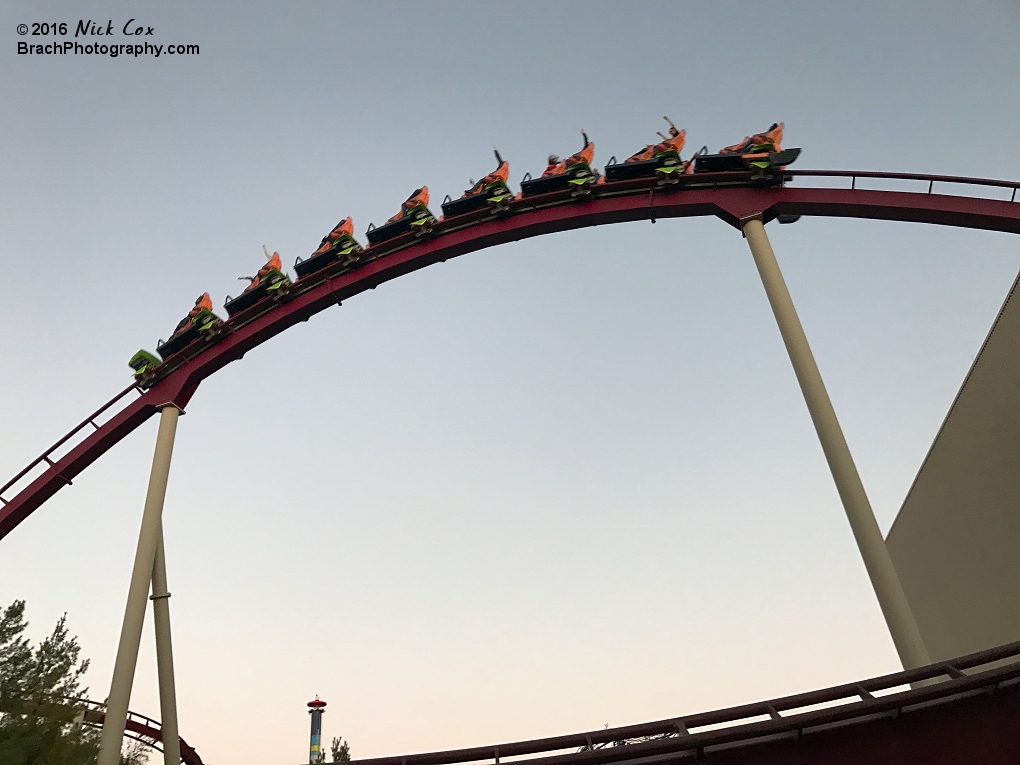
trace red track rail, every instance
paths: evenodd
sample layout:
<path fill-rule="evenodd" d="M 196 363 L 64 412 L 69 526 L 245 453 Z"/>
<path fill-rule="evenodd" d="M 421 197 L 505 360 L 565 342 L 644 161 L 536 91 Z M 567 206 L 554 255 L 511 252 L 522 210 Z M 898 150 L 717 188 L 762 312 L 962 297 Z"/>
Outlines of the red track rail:
<path fill-rule="evenodd" d="M 162 752 L 163 733 L 160 721 L 129 711 L 126 722 L 125 737 L 131 738 Z M 82 722 L 94 727 L 101 727 L 105 718 L 105 704 L 85 698 L 64 697 L 66 704 L 74 710 L 80 710 L 82 714 Z M 183 740 L 179 738 L 182 765 L 203 765 L 201 758 L 195 750 Z"/>
<path fill-rule="evenodd" d="M 761 215 L 767 222 L 780 215 L 833 216 L 905 221 L 1020 233 L 1020 202 L 969 196 L 931 193 L 935 183 L 1011 190 L 1013 200 L 1020 182 L 924 175 L 843 171 L 787 171 L 787 177 L 851 178 L 851 188 L 756 188 L 725 186 L 726 174 L 699 176 L 699 181 L 721 185 L 666 191 L 642 182 L 620 182 L 596 187 L 595 197 L 581 202 L 560 193 L 519 201 L 506 216 L 481 221 L 468 215 L 438 223 L 434 236 L 416 242 L 409 236 L 376 248 L 384 254 L 355 271 L 331 279 L 314 274 L 296 282 L 292 298 L 240 326 L 241 315 L 225 325 L 226 337 L 184 362 L 151 389 L 121 408 L 116 407 L 135 386 L 124 390 L 0 489 L 0 540 L 44 502 L 167 403 L 184 408 L 202 380 L 279 333 L 329 307 L 391 279 L 453 257 L 524 238 L 597 225 L 675 217 L 716 216 L 735 226 L 748 216 Z M 928 182 L 926 193 L 858 189 L 857 178 Z M 95 430 L 58 457 L 57 452 L 91 423 Z M 24 484 L 9 500 L 3 496 L 20 484 Z M 97 425 L 96 418 L 113 412 L 107 421 Z M 45 463 L 41 473 L 32 479 L 31 473 Z"/>
<path fill-rule="evenodd" d="M 918 726 L 910 726 L 907 735 L 916 747 L 888 747 L 890 736 L 870 736 L 864 732 L 869 724 L 899 720 L 901 715 L 923 717 L 922 713 L 953 711 L 975 699 L 997 694 L 1011 711 L 1020 693 L 1020 641 L 953 660 L 859 682 L 767 701 L 642 724 L 490 746 L 353 761 L 355 765 L 457 765 L 461 763 L 500 762 L 512 757 L 531 765 L 653 765 L 666 762 L 695 761 L 738 763 L 921 763 L 931 764 L 973 762 L 988 765 L 1020 762 L 1020 715 L 1009 715 L 1012 726 L 1002 725 L 993 734 L 968 740 L 956 730 L 950 732 L 951 743 L 932 756 L 930 742 L 916 741 Z M 778 742 L 797 745 L 835 730 L 843 733 L 829 744 L 809 747 L 809 758 L 787 748 L 777 752 L 773 746 Z M 986 669 L 992 663 L 1013 662 L 1003 666 Z M 964 725 L 974 722 L 963 715 Z M 897 692 L 913 683 L 916 687 Z"/>
<path fill-rule="evenodd" d="M 160 721 L 129 711 L 126 723 L 125 736 L 132 738 L 162 752 L 163 735 Z M 105 718 L 105 707 L 101 703 L 81 699 L 87 706 L 85 722 L 96 727 L 101 727 Z M 182 765 L 204 765 L 203 761 L 194 748 L 187 744 L 183 738 L 178 738 Z"/>

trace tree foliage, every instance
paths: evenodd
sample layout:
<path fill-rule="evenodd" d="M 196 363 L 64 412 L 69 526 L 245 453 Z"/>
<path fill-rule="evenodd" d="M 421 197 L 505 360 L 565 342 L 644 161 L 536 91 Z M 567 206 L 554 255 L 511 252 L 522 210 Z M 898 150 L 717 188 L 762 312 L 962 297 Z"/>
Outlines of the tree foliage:
<path fill-rule="evenodd" d="M 24 633 L 28 625 L 24 617 L 25 601 L 16 600 L 0 614 L 0 762 L 4 765 L 94 765 L 99 746 L 99 731 L 83 723 L 83 709 L 71 700 L 87 695 L 88 689 L 81 684 L 89 665 L 88 660 L 80 658 L 81 650 L 76 638 L 68 633 L 65 615 L 59 619 L 51 635 L 34 647 Z M 122 765 L 140 765 L 146 760 L 146 753 L 132 746 L 122 760 Z"/>
<path fill-rule="evenodd" d="M 349 744 L 348 742 L 339 737 L 334 737 L 331 744 L 332 762 L 336 763 L 341 762 L 349 762 L 351 759 Z"/>

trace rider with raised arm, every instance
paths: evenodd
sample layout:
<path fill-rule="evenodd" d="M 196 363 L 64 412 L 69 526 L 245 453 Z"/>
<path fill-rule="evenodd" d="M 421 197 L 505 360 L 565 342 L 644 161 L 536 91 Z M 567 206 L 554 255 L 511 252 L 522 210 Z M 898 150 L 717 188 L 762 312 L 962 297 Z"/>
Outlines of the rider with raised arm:
<path fill-rule="evenodd" d="M 240 277 L 240 279 L 250 281 L 249 285 L 245 288 L 244 292 L 247 292 L 255 288 L 265 279 L 271 275 L 274 271 L 278 273 L 282 273 L 282 265 L 280 256 L 278 252 L 274 252 L 270 257 L 267 250 L 265 250 L 268 259 L 266 264 L 260 268 L 255 277 Z"/>
<path fill-rule="evenodd" d="M 566 169 L 574 165 L 578 164 L 582 162 L 589 165 L 592 161 L 594 153 L 594 143 L 590 142 L 586 133 L 582 128 L 581 133 L 584 140 L 584 144 L 581 150 L 567 158 L 564 163 Z"/>
<path fill-rule="evenodd" d="M 547 177 L 561 174 L 565 172 L 574 165 L 583 163 L 590 165 L 593 158 L 594 147 L 594 143 L 590 142 L 583 128 L 581 132 L 584 140 L 584 145 L 580 151 L 561 161 L 557 155 L 553 154 L 549 155 L 547 167 L 541 177 Z"/>
<path fill-rule="evenodd" d="M 625 160 L 626 163 L 650 160 L 662 152 L 673 151 L 680 152 L 684 145 L 687 131 L 677 129 L 675 125 L 667 115 L 664 119 L 669 123 L 669 137 L 657 131 L 658 135 L 663 139 L 660 143 L 647 145 L 646 147 Z"/>
<path fill-rule="evenodd" d="M 491 184 L 499 182 L 505 184 L 509 176 L 509 163 L 503 159 L 494 145 L 493 150 L 498 164 L 497 169 L 472 185 L 471 188 L 464 192 L 461 198 L 468 197 L 482 192 Z"/>
<path fill-rule="evenodd" d="M 746 136 L 741 142 L 721 149 L 718 154 L 746 154 L 758 147 L 760 151 L 780 152 L 783 135 L 784 123 L 773 123 L 767 131 L 750 136 Z"/>

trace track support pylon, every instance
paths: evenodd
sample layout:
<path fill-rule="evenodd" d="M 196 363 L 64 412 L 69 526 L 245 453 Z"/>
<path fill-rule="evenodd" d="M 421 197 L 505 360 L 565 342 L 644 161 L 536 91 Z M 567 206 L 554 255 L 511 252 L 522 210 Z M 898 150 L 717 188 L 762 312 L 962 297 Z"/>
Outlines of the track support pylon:
<path fill-rule="evenodd" d="M 740 225 L 749 246 L 775 316 L 836 486 L 903 668 L 912 669 L 930 664 L 930 659 L 854 462 L 767 235 L 760 214 L 740 220 Z"/>
<path fill-rule="evenodd" d="M 157 665 L 160 704 L 161 726 L 163 734 L 164 765 L 180 765 L 180 747 L 172 648 L 169 607 L 170 592 L 168 591 L 163 534 L 161 524 L 152 574 L 152 593 L 150 597 L 153 603 Z"/>
<path fill-rule="evenodd" d="M 165 765 L 179 765 L 179 748 L 167 601 L 165 563 L 163 552 L 162 514 L 177 423 L 181 410 L 169 403 L 161 409 L 160 422 L 122 628 L 101 736 L 97 765 L 118 765 L 139 649 L 150 582 L 153 590 L 161 705 L 169 703 L 170 709 L 162 708 Z"/>

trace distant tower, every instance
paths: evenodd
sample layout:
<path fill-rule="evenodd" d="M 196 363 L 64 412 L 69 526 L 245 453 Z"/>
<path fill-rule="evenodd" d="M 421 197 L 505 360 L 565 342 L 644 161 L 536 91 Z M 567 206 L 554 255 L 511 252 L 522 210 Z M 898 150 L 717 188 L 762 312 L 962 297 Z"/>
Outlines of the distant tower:
<path fill-rule="evenodd" d="M 310 741 L 309 764 L 316 765 L 325 761 L 325 754 L 322 750 L 321 743 L 322 715 L 327 704 L 316 696 L 315 700 L 308 702 L 309 712 L 311 716 L 311 728 Z"/>

